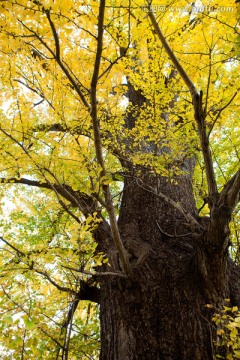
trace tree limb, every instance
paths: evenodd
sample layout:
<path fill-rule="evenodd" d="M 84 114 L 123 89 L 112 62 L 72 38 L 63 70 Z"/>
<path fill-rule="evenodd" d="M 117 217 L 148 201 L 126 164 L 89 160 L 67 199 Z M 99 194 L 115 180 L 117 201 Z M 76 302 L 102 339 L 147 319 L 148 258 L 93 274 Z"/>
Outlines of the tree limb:
<path fill-rule="evenodd" d="M 230 232 L 229 227 L 229 221 L 230 223 L 232 213 L 240 197 L 240 168 L 229 181 L 228 181 L 219 195 L 218 198 L 213 207 L 211 216 L 209 233 L 211 238 L 212 250 L 214 254 L 218 254 L 220 250 L 224 256 L 229 245 L 229 236 Z"/>
<path fill-rule="evenodd" d="M 240 200 L 240 169 L 238 169 L 238 170 L 233 176 L 226 184 L 220 194 L 219 202 L 221 206 L 227 207 L 229 212 L 230 212 L 230 215 L 234 209 L 236 205 Z"/>
<path fill-rule="evenodd" d="M 63 324 L 62 327 L 66 329 L 72 320 L 75 312 L 77 308 L 80 301 L 81 300 L 86 300 L 100 304 L 100 290 L 99 288 L 95 286 L 91 286 L 88 282 L 80 280 L 80 289 L 75 295 L 73 299 L 70 303 L 66 319 Z"/>
<path fill-rule="evenodd" d="M 24 178 L 16 179 L 18 178 L 0 178 L 0 183 L 10 183 L 27 185 L 44 189 L 53 190 L 70 202 L 73 207 L 79 207 L 83 214 L 86 216 L 93 213 L 95 210 L 94 201 L 91 197 L 86 194 L 82 193 L 78 191 L 74 191 L 71 187 L 67 185 L 57 184 L 52 184 L 36 180 L 32 180 Z"/>
<path fill-rule="evenodd" d="M 93 73 L 91 83 L 91 114 L 94 136 L 94 143 L 97 161 L 101 167 L 100 180 L 107 176 L 107 173 L 105 167 L 102 149 L 101 134 L 99 124 L 97 104 L 97 87 L 99 75 L 103 45 L 104 21 L 105 4 L 105 0 L 100 0 L 98 22 L 98 41 Z M 129 274 L 131 270 L 127 254 L 122 242 L 117 223 L 117 221 L 109 185 L 102 183 L 102 188 L 104 193 L 105 201 L 111 227 L 112 236 L 114 243 L 115 247 L 119 254 L 125 274 Z"/>
<path fill-rule="evenodd" d="M 65 292 L 71 293 L 79 300 L 88 300 L 93 302 L 100 303 L 100 289 L 95 286 L 90 285 L 89 282 L 93 279 L 88 279 L 88 281 L 85 281 L 81 280 L 80 282 L 81 288 L 80 286 L 80 291 L 76 292 L 76 291 L 66 287 L 60 285 L 45 271 L 39 270 L 35 268 L 33 262 L 30 263 L 32 264 L 28 264 L 21 258 L 24 258 L 28 256 L 23 252 L 11 244 L 6 240 L 0 236 L 0 240 L 1 240 L 18 254 L 19 260 L 29 267 L 29 270 L 31 270 L 47 279 L 50 283 L 60 291 Z M 76 270 L 66 266 L 62 266 L 70 270 Z M 89 272 L 88 271 L 88 275 L 97 275 L 97 272 L 96 274 Z"/>
<path fill-rule="evenodd" d="M 15 247 L 15 246 L 11 244 L 5 239 L 1 236 L 0 235 L 0 240 L 2 240 L 2 241 L 16 252 L 19 254 L 17 255 L 25 256 L 25 253 L 24 253 L 20 250 Z"/>
<path fill-rule="evenodd" d="M 50 15 L 50 10 L 48 9 L 49 10 L 45 10 L 46 15 L 48 20 L 54 37 L 55 45 L 55 57 L 58 63 L 60 60 L 60 44 L 58 35 L 55 27 L 53 22 L 52 21 Z"/>
<path fill-rule="evenodd" d="M 59 290 L 64 292 L 75 293 L 75 291 L 71 289 L 64 286 L 62 286 L 56 283 L 49 275 L 46 271 L 42 271 L 35 268 L 33 268 L 33 271 L 38 274 L 41 275 L 42 275 L 55 287 Z"/>
<path fill-rule="evenodd" d="M 206 119 L 206 114 L 203 108 L 202 99 L 203 91 L 198 92 L 194 84 L 182 66 L 169 45 L 162 32 L 151 9 L 151 1 L 148 0 L 148 15 L 150 19 L 156 33 L 163 46 L 178 72 L 188 88 L 192 97 L 193 106 L 194 110 L 194 116 L 198 126 L 198 130 L 205 164 L 208 187 L 209 201 L 209 207 L 212 208 L 213 204 L 218 193 L 217 185 L 214 170 L 212 157 L 210 149 L 208 135 L 207 136 L 205 117 Z"/>
<path fill-rule="evenodd" d="M 209 138 L 207 133 L 206 122 L 205 120 L 206 116 L 202 108 L 202 92 L 200 92 L 200 96 L 193 98 L 193 103 L 195 111 L 195 119 L 197 123 L 198 127 L 198 132 L 199 134 L 204 161 L 206 173 L 208 187 L 209 205 L 210 209 L 212 208 L 218 194 L 217 184 L 215 175 L 214 171 L 212 155 L 210 148 L 209 142 Z"/>
<path fill-rule="evenodd" d="M 41 123 L 31 128 L 31 130 L 33 133 L 38 132 L 46 132 L 44 133 L 51 132 L 56 132 L 65 133 L 76 134 L 81 135 L 87 137 L 91 139 L 92 138 L 92 134 L 90 133 L 90 129 L 88 130 L 83 130 L 82 127 L 78 126 L 70 127 L 64 124 L 64 125 L 60 123 L 46 124 L 41 124 Z"/>
<path fill-rule="evenodd" d="M 191 80 L 186 72 L 175 55 L 167 41 L 164 36 L 162 32 L 151 9 L 150 1 L 148 1 L 148 15 L 150 19 L 155 31 L 165 50 L 182 78 L 187 86 L 192 96 L 194 96 L 198 95 L 198 92 L 194 84 Z"/>

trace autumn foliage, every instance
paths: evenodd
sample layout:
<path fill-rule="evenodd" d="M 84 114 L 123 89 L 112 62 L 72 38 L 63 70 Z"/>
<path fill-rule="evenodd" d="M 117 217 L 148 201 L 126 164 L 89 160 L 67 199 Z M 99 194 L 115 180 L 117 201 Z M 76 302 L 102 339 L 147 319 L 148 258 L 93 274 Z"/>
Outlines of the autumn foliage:
<path fill-rule="evenodd" d="M 231 245 L 222 245 L 239 263 L 239 163 L 240 159 L 239 90 L 239 56 L 240 32 L 238 24 L 239 4 L 223 0 L 192 5 L 185 1 L 165 1 L 164 9 L 158 4 L 141 1 L 114 1 L 40 0 L 2 0 L 0 4 L 0 64 L 1 68 L 0 119 L 0 192 L 1 198 L 0 277 L 0 359 L 99 359 L 98 291 L 100 278 L 104 276 L 129 277 L 133 268 L 119 230 L 117 222 L 122 196 L 124 178 L 132 175 L 137 186 L 144 186 L 143 181 L 146 172 L 153 178 L 160 176 L 175 184 L 177 178 L 189 174 L 189 162 L 193 172 L 192 184 L 199 217 L 209 217 L 216 203 L 216 192 L 221 201 L 225 201 L 230 210 Z M 119 254 L 121 266 L 117 271 L 109 261 L 108 243 L 104 246 L 96 241 L 97 228 L 110 225 L 114 250 Z M 179 203 L 170 200 L 160 192 L 159 196 L 183 216 L 191 229 L 198 224 L 198 218 L 184 210 Z"/>

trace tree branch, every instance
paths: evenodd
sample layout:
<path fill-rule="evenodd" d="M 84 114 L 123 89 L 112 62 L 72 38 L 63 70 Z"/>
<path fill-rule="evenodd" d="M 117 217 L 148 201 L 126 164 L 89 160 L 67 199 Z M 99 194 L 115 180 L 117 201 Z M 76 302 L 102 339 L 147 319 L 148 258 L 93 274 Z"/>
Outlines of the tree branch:
<path fill-rule="evenodd" d="M 55 45 L 55 57 L 58 63 L 60 60 L 60 47 L 59 38 L 55 27 L 54 24 L 51 19 L 50 14 L 50 10 L 45 10 L 46 15 L 48 20 L 54 37 Z"/>
<path fill-rule="evenodd" d="M 198 130 L 201 143 L 202 150 L 206 171 L 207 181 L 208 185 L 209 203 L 209 207 L 212 208 L 213 204 L 218 193 L 216 180 L 214 170 L 212 157 L 210 149 L 208 135 L 207 136 L 205 117 L 206 119 L 206 114 L 203 108 L 202 99 L 203 92 L 201 90 L 199 94 L 194 84 L 184 69 L 175 55 L 171 48 L 160 29 L 155 17 L 151 9 L 151 1 L 148 0 L 148 15 L 150 19 L 156 33 L 163 46 L 178 72 L 188 88 L 192 97 L 193 106 L 194 110 L 194 116 L 198 126 Z"/>
<path fill-rule="evenodd" d="M 162 199 L 168 204 L 170 205 L 177 210 L 184 216 L 187 221 L 193 228 L 201 226 L 201 224 L 188 212 L 181 206 L 181 204 L 173 200 L 164 194 L 163 193 L 154 191 L 154 189 L 150 186 L 148 186 L 144 185 L 141 179 L 137 179 L 137 182 L 138 186 L 139 186 L 145 190 L 150 192 L 154 194 Z"/>
<path fill-rule="evenodd" d="M 94 143 L 97 161 L 101 167 L 100 180 L 107 176 L 107 173 L 105 167 L 102 149 L 101 134 L 99 124 L 97 104 L 97 87 L 99 75 L 103 45 L 104 21 L 105 4 L 105 0 L 100 0 L 98 22 L 98 41 L 93 73 L 91 83 L 91 114 L 94 136 Z M 125 274 L 129 274 L 131 269 L 126 252 L 121 239 L 117 223 L 117 221 L 109 186 L 102 181 L 102 187 L 104 195 L 106 205 L 106 209 L 108 213 L 111 229 L 113 239 L 115 247 L 119 254 Z"/>
<path fill-rule="evenodd" d="M 1 236 L 0 235 L 0 240 L 1 240 L 12 249 L 16 252 L 19 254 L 17 255 L 25 256 L 25 253 L 24 253 L 20 250 L 15 247 L 15 246 L 11 244 L 5 239 Z"/>
<path fill-rule="evenodd" d="M 182 78 L 187 86 L 192 96 L 194 96 L 198 95 L 198 92 L 194 84 L 191 80 L 186 72 L 175 55 L 160 29 L 155 17 L 151 9 L 151 3 L 152 2 L 148 1 L 148 15 L 150 19 L 155 31 L 165 50 Z"/>
<path fill-rule="evenodd" d="M 215 124 L 220 116 L 223 110 L 225 110 L 231 103 L 234 99 L 238 93 L 239 92 L 235 92 L 234 94 L 228 102 L 228 103 L 224 105 L 221 109 L 218 110 L 218 113 L 211 126 L 208 133 L 208 137 L 209 137 L 213 129 Z"/>
<path fill-rule="evenodd" d="M 211 216 L 209 233 L 211 238 L 212 250 L 214 254 L 218 254 L 220 250 L 224 256 L 229 245 L 229 236 L 230 232 L 229 227 L 229 221 L 230 223 L 232 213 L 237 203 L 240 199 L 240 168 L 229 181 L 228 181 L 219 195 L 218 198 L 213 207 Z"/>
<path fill-rule="evenodd" d="M 230 212 L 230 215 L 234 209 L 236 205 L 240 200 L 240 168 L 226 184 L 220 194 L 219 202 L 221 206 L 227 207 L 229 212 Z"/>
<path fill-rule="evenodd" d="M 39 270 L 35 267 L 34 266 L 34 262 L 32 261 L 27 262 L 29 261 L 23 260 L 26 258 L 27 260 L 27 254 L 26 254 L 11 244 L 6 240 L 4 238 L 0 237 L 0 241 L 1 240 L 7 245 L 14 250 L 17 254 L 18 259 L 28 267 L 27 270 L 29 270 L 33 271 L 38 274 L 42 275 L 54 286 L 59 290 L 65 292 L 73 293 L 73 294 L 77 293 L 75 291 L 71 289 L 60 285 L 55 282 L 49 275 L 46 271 Z"/>
<path fill-rule="evenodd" d="M 192 232 L 178 235 L 179 234 L 174 233 L 176 234 L 172 235 L 164 231 L 163 230 L 160 226 L 157 220 L 155 221 L 158 228 L 161 234 L 162 234 L 170 238 L 177 238 L 181 237 L 192 236 L 193 234 Z"/>
<path fill-rule="evenodd" d="M 75 268 L 63 265 L 62 266 L 62 267 L 67 269 L 81 273 L 86 275 L 97 276 L 111 276 L 126 277 L 126 275 L 121 272 L 117 271 L 113 272 L 108 271 L 104 272 L 100 272 L 84 270 L 80 268 Z"/>
<path fill-rule="evenodd" d="M 200 92 L 200 96 L 193 98 L 193 103 L 195 111 L 195 119 L 197 123 L 198 127 L 198 132 L 199 134 L 204 161 L 206 173 L 208 188 L 208 201 L 210 209 L 212 208 L 218 194 L 217 184 L 215 175 L 214 171 L 212 155 L 210 148 L 209 142 L 209 138 L 207 133 L 206 122 L 205 120 L 206 116 L 202 108 L 202 92 Z"/>
<path fill-rule="evenodd" d="M 88 282 L 80 280 L 80 288 L 79 292 L 76 293 L 73 299 L 70 303 L 68 311 L 67 317 L 62 326 L 63 327 L 67 328 L 70 323 L 72 320 L 75 312 L 77 308 L 80 301 L 81 300 L 86 300 L 100 304 L 100 290 L 99 288 L 95 286 L 91 286 Z"/>
<path fill-rule="evenodd" d="M 28 311 L 22 305 L 18 303 L 12 298 L 11 297 L 8 292 L 7 292 L 3 286 L 4 285 L 0 285 L 4 293 L 11 302 L 24 312 L 28 316 L 30 320 L 33 320 Z M 63 348 L 63 347 L 59 341 L 55 339 L 45 330 L 40 326 L 38 326 L 39 330 L 49 337 L 52 341 L 58 345 L 58 347 Z"/>
<path fill-rule="evenodd" d="M 45 100 L 52 109 L 55 110 L 55 108 L 51 103 L 44 95 L 44 94 L 39 91 L 40 90 L 35 89 L 22 81 L 16 78 L 13 79 L 13 80 L 20 84 L 24 86 L 31 91 L 35 93 L 40 97 L 43 99 L 40 101 L 44 101 Z M 41 102 L 37 103 L 40 104 L 40 103 Z M 35 106 L 37 105 L 36 103 Z"/>
<path fill-rule="evenodd" d="M 63 184 L 52 184 L 35 180 L 32 180 L 24 178 L 17 179 L 15 178 L 0 178 L 0 184 L 8 183 L 11 184 L 21 184 L 36 187 L 53 191 L 53 190 L 70 202 L 72 207 L 78 207 L 85 217 L 93 214 L 96 210 L 95 204 L 95 200 L 87 194 L 72 190 L 70 186 Z M 105 252 L 107 255 L 110 248 L 112 248 L 112 238 L 109 224 L 99 213 L 98 216 L 101 221 L 93 232 L 93 236 L 95 240 L 100 247 L 101 251 Z"/>
<path fill-rule="evenodd" d="M 33 268 L 33 271 L 38 274 L 41 275 L 42 275 L 55 287 L 59 290 L 65 292 L 71 293 L 75 293 L 75 291 L 71 289 L 60 285 L 55 282 L 49 275 L 46 271 L 42 271 L 35 268 Z"/>
<path fill-rule="evenodd" d="M 48 45 L 35 31 L 30 28 L 23 22 L 19 20 L 19 21 L 28 31 L 32 33 L 47 50 L 51 53 L 66 76 L 70 82 L 74 89 L 76 91 L 85 107 L 90 111 L 90 107 L 82 91 L 68 70 L 64 65 L 60 58 L 58 60 L 56 56 L 57 55 Z M 55 44 L 55 48 L 57 48 L 56 42 L 56 38 L 54 36 Z M 52 26 L 54 26 L 53 22 L 51 26 L 51 23 L 50 25 L 52 32 L 53 30 Z M 54 27 L 55 31 L 57 30 Z"/>
<path fill-rule="evenodd" d="M 83 130 L 82 127 L 78 126 L 70 127 L 64 124 L 64 125 L 60 123 L 46 124 L 41 124 L 41 123 L 31 128 L 31 130 L 33 133 L 38 132 L 45 132 L 45 133 L 49 132 L 53 132 L 68 133 L 72 135 L 75 134 L 81 135 L 89 138 L 92 139 L 92 134 L 90 133 L 90 129 L 88 130 Z"/>
<path fill-rule="evenodd" d="M 54 38 L 55 44 L 55 54 L 54 54 L 56 62 L 58 63 L 60 67 L 63 71 L 65 75 L 66 75 L 70 82 L 73 86 L 86 108 L 90 111 L 90 107 L 83 93 L 74 79 L 66 67 L 61 59 L 60 54 L 60 44 L 58 35 L 54 24 L 50 16 L 50 11 L 46 11 L 46 15 L 48 19 Z"/>
<path fill-rule="evenodd" d="M 70 202 L 73 207 L 79 207 L 83 214 L 86 216 L 93 213 L 95 210 L 94 204 L 94 200 L 89 196 L 87 194 L 81 193 L 78 191 L 73 191 L 71 187 L 67 185 L 57 184 L 52 184 L 36 180 L 32 180 L 24 178 L 16 179 L 18 178 L 0 178 L 0 183 L 21 184 L 41 188 L 55 191 L 64 198 Z"/>

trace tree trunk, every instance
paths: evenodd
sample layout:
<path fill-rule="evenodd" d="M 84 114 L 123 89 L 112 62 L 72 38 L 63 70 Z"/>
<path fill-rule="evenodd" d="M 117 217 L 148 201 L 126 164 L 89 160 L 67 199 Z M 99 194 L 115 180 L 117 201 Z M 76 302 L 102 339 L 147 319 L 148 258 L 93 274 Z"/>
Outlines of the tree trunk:
<path fill-rule="evenodd" d="M 209 218 L 198 218 L 191 183 L 191 175 L 178 177 L 178 183 L 169 182 L 166 178 L 146 177 L 141 182 L 133 178 L 126 178 L 119 218 L 119 227 L 124 244 L 130 255 L 130 260 L 133 270 L 130 278 L 105 277 L 101 281 L 101 339 L 102 343 L 101 360 L 133 360 L 137 359 L 174 360 L 213 359 L 214 350 L 212 345 L 215 333 L 211 320 L 212 310 L 206 307 L 206 304 L 222 305 L 224 298 L 230 297 L 227 269 L 227 253 L 209 250 Z M 188 224 L 183 214 L 178 210 L 158 196 L 159 191 L 182 205 L 185 210 L 198 220 L 199 225 L 194 228 Z M 156 192 L 146 189 L 149 184 Z"/>

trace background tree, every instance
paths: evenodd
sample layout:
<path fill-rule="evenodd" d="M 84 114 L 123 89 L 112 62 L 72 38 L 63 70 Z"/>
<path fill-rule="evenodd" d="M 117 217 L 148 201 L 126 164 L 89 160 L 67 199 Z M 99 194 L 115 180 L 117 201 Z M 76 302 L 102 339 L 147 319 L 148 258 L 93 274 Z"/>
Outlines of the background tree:
<path fill-rule="evenodd" d="M 101 340 L 100 359 L 213 359 L 216 328 L 211 324 L 212 310 L 207 304 L 219 309 L 229 297 L 231 306 L 239 306 L 239 271 L 229 254 L 238 262 L 240 173 L 239 166 L 239 28 L 237 24 L 237 5 L 233 2 L 190 4 L 184 1 L 167 1 L 165 7 L 147 2 L 93 1 L 7 0 L 1 2 L 1 82 L 1 194 L 2 198 L 1 243 L 1 328 L 2 358 L 29 359 L 97 359 L 99 328 L 95 319 L 100 308 Z"/>

